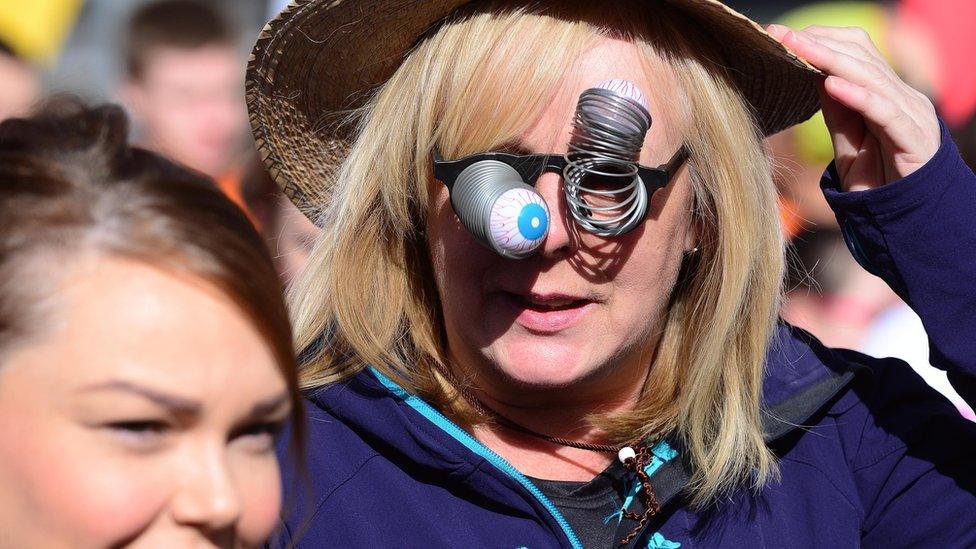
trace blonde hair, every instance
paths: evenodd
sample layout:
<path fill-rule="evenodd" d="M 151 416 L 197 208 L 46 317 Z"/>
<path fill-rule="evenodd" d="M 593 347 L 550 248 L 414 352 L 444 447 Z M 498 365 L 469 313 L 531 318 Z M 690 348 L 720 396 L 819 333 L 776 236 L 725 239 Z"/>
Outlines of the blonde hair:
<path fill-rule="evenodd" d="M 566 17 L 495 6 L 457 15 L 421 42 L 360 114 L 357 135 L 321 214 L 324 232 L 291 296 L 298 348 L 304 350 L 301 378 L 306 389 L 332 383 L 371 365 L 447 412 L 463 416 L 470 412 L 438 371 L 446 363 L 442 320 L 424 235 L 429 197 L 431 151 L 436 145 L 447 158 L 495 148 L 526 131 L 558 88 L 563 73 L 595 36 L 612 35 L 633 41 L 647 60 L 659 55 L 673 71 L 686 100 L 674 102 L 684 110 L 683 138 L 691 154 L 689 163 L 700 239 L 699 257 L 677 285 L 645 388 L 635 408 L 623 414 L 591 418 L 618 443 L 675 432 L 681 437 L 695 472 L 690 489 L 693 503 L 700 505 L 743 485 L 761 486 L 777 473 L 774 459 L 764 442 L 759 410 L 764 364 L 779 305 L 783 255 L 771 169 L 750 110 L 717 60 L 707 35 L 669 4 L 631 3 L 618 16 L 603 10 L 600 24 L 591 17 Z"/>

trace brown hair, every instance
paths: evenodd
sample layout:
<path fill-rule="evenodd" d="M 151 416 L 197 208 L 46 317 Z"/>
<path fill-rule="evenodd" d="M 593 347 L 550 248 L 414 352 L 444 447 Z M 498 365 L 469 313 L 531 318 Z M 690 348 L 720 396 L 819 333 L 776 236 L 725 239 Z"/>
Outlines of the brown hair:
<path fill-rule="evenodd" d="M 137 80 L 143 77 L 151 55 L 162 48 L 171 48 L 193 50 L 209 46 L 234 46 L 234 33 L 222 14 L 206 3 L 194 0 L 164 0 L 145 5 L 137 10 L 130 19 L 125 38 L 125 69 L 130 78 Z"/>
<path fill-rule="evenodd" d="M 301 445 L 301 395 L 298 388 L 291 329 L 278 278 L 266 247 L 246 216 L 205 178 L 152 153 L 127 145 L 128 122 L 120 107 L 109 105 L 89 109 L 74 99 L 61 99 L 46 106 L 33 118 L 8 120 L 0 124 L 0 253 L 0 354 L 38 334 L 50 323 L 48 301 L 62 272 L 49 258 L 62 262 L 77 253 L 94 252 L 129 259 L 206 281 L 224 293 L 244 312 L 268 345 L 287 384 L 295 414 L 293 443 Z"/>

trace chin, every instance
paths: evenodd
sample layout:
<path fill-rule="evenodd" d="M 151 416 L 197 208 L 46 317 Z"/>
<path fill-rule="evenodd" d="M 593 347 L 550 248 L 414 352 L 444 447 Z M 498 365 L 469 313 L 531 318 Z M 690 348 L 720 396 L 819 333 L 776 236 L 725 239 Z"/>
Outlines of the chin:
<path fill-rule="evenodd" d="M 495 353 L 495 364 L 500 373 L 514 384 L 526 388 L 540 388 L 555 389 L 573 386 L 593 376 L 597 368 L 591 363 L 585 348 L 565 342 L 538 341 L 538 337 L 530 337 L 519 341 L 507 342 Z"/>

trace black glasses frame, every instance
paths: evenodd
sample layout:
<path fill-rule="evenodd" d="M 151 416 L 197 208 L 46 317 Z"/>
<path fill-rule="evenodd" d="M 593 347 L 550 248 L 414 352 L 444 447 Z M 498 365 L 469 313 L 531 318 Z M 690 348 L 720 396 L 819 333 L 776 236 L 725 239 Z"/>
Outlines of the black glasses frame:
<path fill-rule="evenodd" d="M 471 155 L 453 160 L 444 160 L 436 148 L 433 152 L 433 174 L 436 179 L 444 183 L 450 191 L 462 171 L 479 161 L 492 160 L 501 162 L 515 169 L 525 183 L 533 186 L 542 174 L 550 172 L 563 173 L 568 163 L 564 155 L 556 153 L 520 155 L 501 152 L 488 152 Z M 649 198 L 654 192 L 666 186 L 689 156 L 687 149 L 683 144 L 666 163 L 654 168 L 638 165 L 637 172 L 646 189 Z"/>

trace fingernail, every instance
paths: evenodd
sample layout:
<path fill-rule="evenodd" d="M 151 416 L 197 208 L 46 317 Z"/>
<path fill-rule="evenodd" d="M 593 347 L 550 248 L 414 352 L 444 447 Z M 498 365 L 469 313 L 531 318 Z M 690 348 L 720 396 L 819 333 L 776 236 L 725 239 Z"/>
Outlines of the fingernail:
<path fill-rule="evenodd" d="M 811 45 L 815 43 L 807 34 L 802 31 L 791 31 L 792 35 L 797 41 L 801 43 Z"/>
<path fill-rule="evenodd" d="M 827 82 L 828 81 L 833 85 L 842 88 L 849 89 L 853 86 L 848 81 L 842 78 L 835 76 L 831 75 L 826 78 Z"/>
<path fill-rule="evenodd" d="M 781 36 L 788 32 L 790 29 L 783 25 L 775 24 L 771 24 L 767 26 L 767 32 L 775 37 Z"/>

